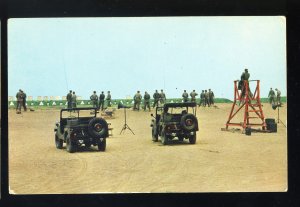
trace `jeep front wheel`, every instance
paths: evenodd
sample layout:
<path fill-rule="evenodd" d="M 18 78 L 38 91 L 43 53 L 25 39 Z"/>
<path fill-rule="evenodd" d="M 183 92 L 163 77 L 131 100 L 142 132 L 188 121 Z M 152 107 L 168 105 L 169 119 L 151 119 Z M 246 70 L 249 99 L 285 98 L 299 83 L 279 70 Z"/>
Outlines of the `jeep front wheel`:
<path fill-rule="evenodd" d="M 70 138 L 69 134 L 66 139 L 66 150 L 70 153 L 72 153 L 76 151 L 76 144 L 73 142 L 72 141 Z"/>
<path fill-rule="evenodd" d="M 168 140 L 164 130 L 162 130 L 161 133 L 161 141 L 163 145 L 166 145 L 168 142 Z"/>
<path fill-rule="evenodd" d="M 100 140 L 98 144 L 98 150 L 101 151 L 105 151 L 106 147 L 106 140 L 105 137 L 102 141 Z"/>
<path fill-rule="evenodd" d="M 155 129 L 153 125 L 152 130 L 152 141 L 157 142 L 158 140 L 158 134 L 157 134 Z"/>
<path fill-rule="evenodd" d="M 196 131 L 194 135 L 190 135 L 189 140 L 190 144 L 195 144 L 196 142 Z"/>
<path fill-rule="evenodd" d="M 55 134 L 55 144 L 57 149 L 62 149 L 63 145 L 63 140 L 59 139 L 57 134 Z"/>

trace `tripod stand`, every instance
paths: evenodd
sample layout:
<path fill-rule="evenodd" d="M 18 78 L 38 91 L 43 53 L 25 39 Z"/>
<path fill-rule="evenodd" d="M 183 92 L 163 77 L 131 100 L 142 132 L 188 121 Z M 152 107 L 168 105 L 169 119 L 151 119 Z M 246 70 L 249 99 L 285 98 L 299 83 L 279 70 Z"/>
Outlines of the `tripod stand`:
<path fill-rule="evenodd" d="M 134 133 L 128 125 L 126 121 L 126 109 L 124 106 L 124 108 L 125 122 L 121 131 L 120 134 L 127 129 L 128 129 L 135 135 Z"/>
<path fill-rule="evenodd" d="M 280 120 L 279 115 L 279 109 L 281 106 L 282 105 L 277 103 L 277 123 L 281 122 L 286 128 L 286 125 Z"/>

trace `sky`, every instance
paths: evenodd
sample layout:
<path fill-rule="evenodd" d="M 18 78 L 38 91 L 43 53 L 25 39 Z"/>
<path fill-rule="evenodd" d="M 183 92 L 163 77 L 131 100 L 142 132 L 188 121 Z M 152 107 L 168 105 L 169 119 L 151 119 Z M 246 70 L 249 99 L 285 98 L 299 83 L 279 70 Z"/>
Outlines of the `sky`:
<path fill-rule="evenodd" d="M 260 80 L 261 92 L 261 97 L 267 97 L 270 87 L 277 88 L 282 91 L 282 96 L 286 96 L 286 22 L 283 16 L 263 17 L 251 17 L 132 17 L 78 18 L 24 18 L 8 20 L 8 96 L 15 96 L 18 90 L 23 89 L 30 96 L 65 96 L 69 90 L 74 90 L 77 94 L 87 100 L 95 89 L 99 95 L 101 91 L 111 91 L 112 99 L 133 97 L 138 89 L 143 94 L 146 90 L 152 95 L 156 89 L 165 91 L 167 98 L 180 98 L 184 89 L 190 92 L 194 89 L 200 94 L 201 90 L 210 89 L 214 90 L 215 97 L 233 99 L 233 81 L 239 79 L 244 69 L 248 68 L 251 80 Z"/>

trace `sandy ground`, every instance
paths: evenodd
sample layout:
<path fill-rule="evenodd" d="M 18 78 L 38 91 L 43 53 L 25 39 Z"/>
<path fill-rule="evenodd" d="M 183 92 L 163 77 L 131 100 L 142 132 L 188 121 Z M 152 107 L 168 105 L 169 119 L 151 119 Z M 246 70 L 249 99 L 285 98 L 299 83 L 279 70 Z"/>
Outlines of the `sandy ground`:
<path fill-rule="evenodd" d="M 64 150 L 55 149 L 53 125 L 59 118 L 59 110 L 38 110 L 17 115 L 14 110 L 9 110 L 9 178 L 10 192 L 20 194 L 32 194 L 118 192 L 242 192 L 287 191 L 287 130 L 283 124 L 278 123 L 278 133 L 254 133 L 250 136 L 236 132 L 221 131 L 227 120 L 232 104 L 218 104 L 218 108 L 198 108 L 197 113 L 200 129 L 197 135 L 197 143 L 193 146 L 186 141 L 182 143 L 174 140 L 170 145 L 164 146 L 159 142 L 151 142 L 150 112 L 127 110 L 128 125 L 135 132 L 135 136 L 127 129 L 124 134 L 119 135 L 124 123 L 124 114 L 123 109 L 116 110 L 114 119 L 108 119 L 114 129 L 113 136 L 108 138 L 106 152 L 100 152 L 93 146 L 89 151 L 82 149 L 78 152 L 71 154 Z M 277 110 L 272 110 L 269 104 L 265 104 L 263 108 L 266 118 L 277 118 Z M 286 106 L 280 108 L 280 118 L 286 126 Z"/>

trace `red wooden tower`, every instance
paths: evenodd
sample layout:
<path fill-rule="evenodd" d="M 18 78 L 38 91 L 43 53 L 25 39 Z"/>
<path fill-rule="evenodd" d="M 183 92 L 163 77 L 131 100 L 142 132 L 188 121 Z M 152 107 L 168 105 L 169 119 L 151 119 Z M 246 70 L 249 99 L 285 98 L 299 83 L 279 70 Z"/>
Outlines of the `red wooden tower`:
<path fill-rule="evenodd" d="M 248 80 L 250 81 L 245 80 L 243 83 L 242 90 L 238 90 L 238 81 L 234 81 L 234 100 L 228 120 L 226 124 L 226 128 L 227 130 L 229 126 L 238 126 L 243 128 L 244 129 L 247 127 L 258 126 L 262 127 L 262 131 L 266 129 L 266 125 L 262 108 L 260 100 L 260 81 L 258 80 Z M 243 122 L 235 123 L 232 122 L 234 117 L 240 112 L 240 111 L 244 113 L 243 118 Z M 256 83 L 256 85 L 255 90 L 253 94 L 251 93 L 249 85 L 249 82 L 257 82 Z M 254 119 L 259 120 L 255 122 L 254 123 Z M 239 101 L 238 105 L 237 101 Z M 242 110 L 244 107 L 244 111 Z"/>

